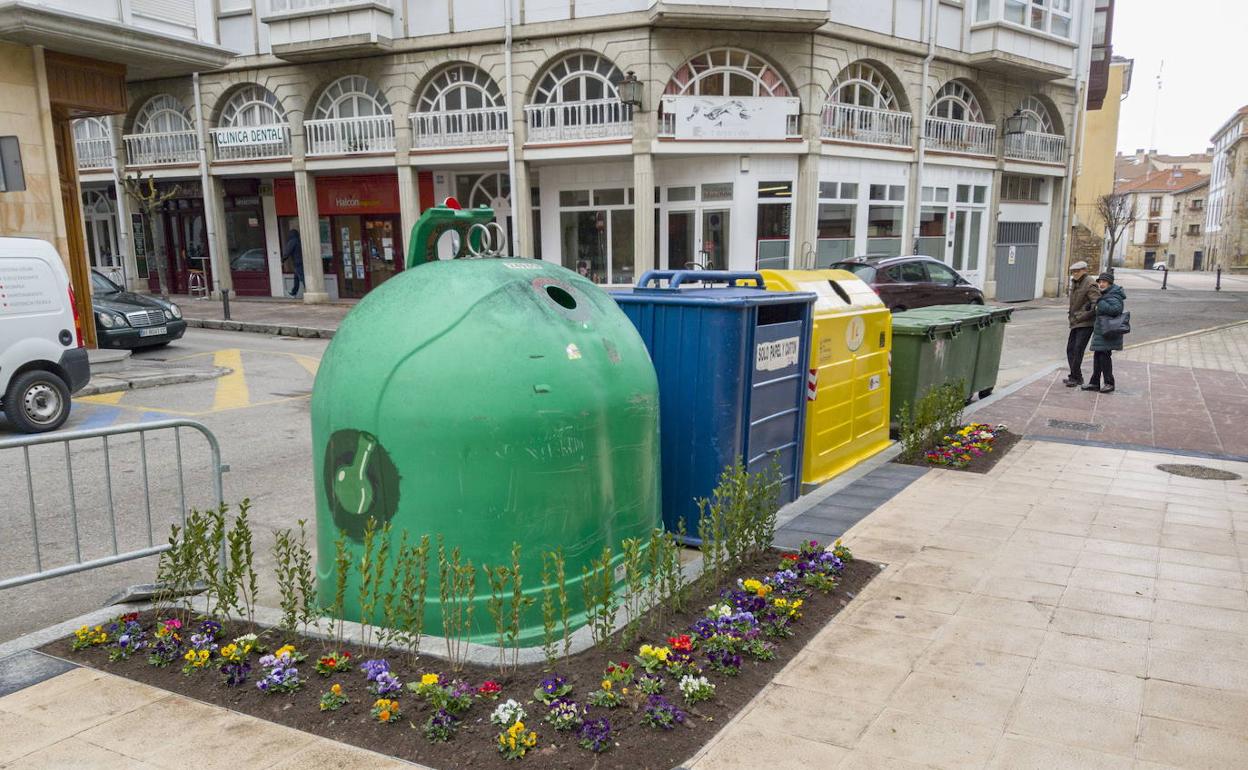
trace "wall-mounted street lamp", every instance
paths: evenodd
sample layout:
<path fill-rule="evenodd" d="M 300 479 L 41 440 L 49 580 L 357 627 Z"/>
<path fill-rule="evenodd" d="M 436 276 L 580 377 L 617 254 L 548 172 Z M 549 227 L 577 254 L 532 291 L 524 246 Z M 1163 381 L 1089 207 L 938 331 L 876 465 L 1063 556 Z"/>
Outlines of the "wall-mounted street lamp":
<path fill-rule="evenodd" d="M 1013 114 L 1005 119 L 1005 136 L 1014 136 L 1023 135 L 1027 133 L 1028 118 L 1022 114 L 1021 109 L 1016 109 Z"/>
<path fill-rule="evenodd" d="M 619 97 L 621 103 L 628 105 L 639 111 L 642 109 L 642 98 L 644 85 L 636 76 L 634 72 L 630 70 L 625 75 L 623 79 L 616 84 Z"/>

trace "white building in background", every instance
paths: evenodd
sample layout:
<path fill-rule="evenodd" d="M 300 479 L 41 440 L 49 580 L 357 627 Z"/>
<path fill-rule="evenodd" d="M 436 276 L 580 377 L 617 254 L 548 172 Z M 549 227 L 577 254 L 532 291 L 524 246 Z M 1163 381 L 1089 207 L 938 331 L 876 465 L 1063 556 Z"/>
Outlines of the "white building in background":
<path fill-rule="evenodd" d="M 130 83 L 131 110 L 124 118 L 80 124 L 78 163 L 98 223 L 93 247 L 108 250 L 133 239 L 141 248 L 125 269 L 133 285 L 155 278 L 148 261 L 166 259 L 179 292 L 195 269 L 241 294 L 279 294 L 290 284 L 280 253 L 291 228 L 300 230 L 311 301 L 361 295 L 405 267 L 406 236 L 422 209 L 454 194 L 466 205 L 491 204 L 514 237 L 512 252 L 562 263 L 605 284 L 628 284 L 649 268 L 819 266 L 856 255 L 922 252 L 940 258 L 1002 299 L 1022 299 L 1056 289 L 1066 210 L 1071 136 L 1086 77 L 1094 0 L 751 0 L 380 0 L 219 0 L 215 20 L 220 44 L 238 53 L 230 65 L 200 77 L 159 78 Z M 121 169 L 153 176 L 173 195 L 153 222 L 137 217 L 106 223 L 115 192 L 105 137 L 119 148 Z M 640 80 L 638 105 L 621 99 L 621 82 Z M 1005 117 L 1024 118 L 1023 131 L 1005 135 Z"/>

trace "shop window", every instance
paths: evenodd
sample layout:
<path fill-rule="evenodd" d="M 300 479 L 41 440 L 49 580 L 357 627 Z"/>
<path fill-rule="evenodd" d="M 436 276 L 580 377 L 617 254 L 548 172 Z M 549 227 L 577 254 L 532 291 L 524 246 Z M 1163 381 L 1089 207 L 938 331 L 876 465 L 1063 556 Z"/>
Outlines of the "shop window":
<path fill-rule="evenodd" d="M 772 268 L 783 269 L 788 267 L 789 257 L 790 228 L 792 209 L 791 203 L 793 196 L 792 183 L 784 180 L 774 182 L 760 182 L 758 188 L 756 265 L 758 269 Z"/>
<path fill-rule="evenodd" d="M 835 262 L 854 257 L 857 208 L 856 204 L 836 203 L 820 203 L 818 210 L 818 239 L 816 249 L 816 267 L 823 268 Z"/>
<path fill-rule="evenodd" d="M 724 183 L 709 183 L 701 185 L 701 200 L 705 202 L 724 201 L 731 201 L 733 198 L 733 182 L 726 182 Z"/>
<path fill-rule="evenodd" d="M 1043 182 L 1042 178 L 1014 175 L 1005 175 L 1002 180 L 1001 196 L 1003 201 L 1018 202 L 1042 202 L 1043 196 Z"/>
<path fill-rule="evenodd" d="M 919 233 L 917 253 L 921 255 L 932 257 L 943 261 L 945 257 L 947 212 L 946 207 L 922 206 L 919 223 Z"/>
<path fill-rule="evenodd" d="M 868 241 L 868 254 L 872 256 L 900 256 L 902 245 L 903 207 L 888 205 L 871 205 L 868 209 L 867 235 Z"/>
<path fill-rule="evenodd" d="M 588 190 L 566 190 L 559 193 L 560 207 L 580 206 L 586 206 L 590 205 L 590 195 Z"/>
<path fill-rule="evenodd" d="M 559 217 L 561 246 L 563 265 L 599 284 L 631 283 L 634 278 L 635 254 L 633 236 L 634 213 L 625 188 L 605 188 L 592 190 L 566 190 L 559 193 L 560 207 Z"/>
<path fill-rule="evenodd" d="M 788 199 L 792 199 L 792 183 L 785 181 L 779 181 L 777 182 L 760 182 L 758 189 L 758 196 L 760 200 Z"/>
<path fill-rule="evenodd" d="M 613 206 L 625 204 L 625 191 L 621 188 L 615 188 L 613 189 L 600 189 L 594 191 L 593 200 L 595 206 Z"/>
<path fill-rule="evenodd" d="M 667 202 L 679 202 L 692 201 L 696 200 L 697 194 L 697 188 L 690 186 L 685 187 L 673 187 L 667 188 Z"/>

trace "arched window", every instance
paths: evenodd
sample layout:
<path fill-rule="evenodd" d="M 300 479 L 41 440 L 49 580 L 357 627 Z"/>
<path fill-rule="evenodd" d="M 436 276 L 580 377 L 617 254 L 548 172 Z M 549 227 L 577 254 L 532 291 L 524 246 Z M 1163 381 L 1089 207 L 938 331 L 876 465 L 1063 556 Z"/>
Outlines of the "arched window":
<path fill-rule="evenodd" d="M 285 111 L 277 97 L 270 91 L 261 86 L 252 84 L 235 91 L 228 100 L 222 111 L 219 126 L 226 127 L 260 126 L 286 123 Z"/>
<path fill-rule="evenodd" d="M 108 123 L 104 118 L 96 117 L 89 117 L 73 121 L 72 128 L 75 140 L 82 141 L 97 139 L 107 139 L 110 135 Z"/>
<path fill-rule="evenodd" d="M 854 62 L 841 71 L 829 92 L 828 102 L 893 111 L 901 111 L 900 104 L 889 82 L 880 71 L 867 62 Z"/>
<path fill-rule="evenodd" d="M 559 59 L 549 66 L 537 82 L 533 97 L 533 104 L 548 104 L 589 101 L 613 98 L 618 96 L 616 84 L 623 79 L 623 73 L 609 60 L 595 53 L 573 53 Z"/>
<path fill-rule="evenodd" d="M 391 114 L 391 109 L 387 99 L 368 79 L 357 75 L 353 75 L 340 78 L 329 85 L 319 98 L 313 113 L 313 119 L 325 119 L 367 117 Z"/>
<path fill-rule="evenodd" d="M 88 189 L 83 191 L 83 213 L 89 217 L 106 217 L 115 214 L 115 208 L 109 197 L 99 190 Z"/>
<path fill-rule="evenodd" d="M 504 106 L 504 101 L 500 90 L 492 78 L 481 68 L 465 63 L 446 67 L 427 83 L 417 102 L 417 112 L 446 112 Z"/>
<path fill-rule="evenodd" d="M 1019 105 L 1018 110 L 1026 120 L 1026 131 L 1047 134 L 1054 134 L 1058 133 L 1055 129 L 1053 121 L 1047 107 L 1038 99 L 1034 97 L 1029 97 Z"/>
<path fill-rule="evenodd" d="M 675 71 L 665 90 L 665 95 L 766 96 L 786 97 L 791 95 L 791 90 L 780 74 L 768 63 L 756 55 L 739 49 L 720 48 L 710 50 L 693 57 Z"/>
<path fill-rule="evenodd" d="M 166 133 L 193 130 L 192 120 L 189 113 L 183 104 L 172 95 L 162 94 L 151 98 L 141 108 L 135 118 L 134 132 L 139 134 L 152 133 Z"/>
<path fill-rule="evenodd" d="M 963 83 L 957 80 L 951 80 L 943 85 L 937 93 L 929 114 L 934 117 L 967 122 L 982 123 L 986 122 L 983 111 L 972 91 Z"/>

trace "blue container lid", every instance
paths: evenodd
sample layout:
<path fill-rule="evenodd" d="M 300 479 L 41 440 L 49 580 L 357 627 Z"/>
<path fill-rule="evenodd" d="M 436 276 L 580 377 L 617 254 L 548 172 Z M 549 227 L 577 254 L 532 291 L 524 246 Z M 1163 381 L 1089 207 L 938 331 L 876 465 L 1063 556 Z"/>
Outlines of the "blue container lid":
<path fill-rule="evenodd" d="M 609 291 L 612 297 L 621 304 L 669 304 L 739 306 L 798 303 L 813 304 L 817 297 L 813 292 L 775 292 L 766 290 L 763 278 L 755 272 L 692 270 L 688 271 L 647 271 L 633 288 Z M 745 281 L 754 281 L 755 287 L 737 285 Z M 708 283 L 723 283 L 725 286 L 707 286 Z"/>

